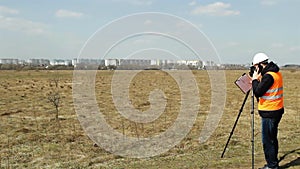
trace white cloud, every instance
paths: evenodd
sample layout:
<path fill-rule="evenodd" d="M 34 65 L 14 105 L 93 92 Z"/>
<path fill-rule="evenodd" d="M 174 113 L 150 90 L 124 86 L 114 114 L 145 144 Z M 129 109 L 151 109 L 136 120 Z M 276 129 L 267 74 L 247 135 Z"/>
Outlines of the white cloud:
<path fill-rule="evenodd" d="M 20 12 L 18 10 L 6 7 L 7 6 L 0 6 L 0 14 L 17 14 Z"/>
<path fill-rule="evenodd" d="M 233 42 L 228 42 L 227 45 L 229 47 L 235 47 L 241 45 L 237 42 L 235 42 L 231 41 Z"/>
<path fill-rule="evenodd" d="M 204 28 L 203 24 L 199 23 L 200 24 L 196 24 L 196 26 L 198 29 L 203 28 Z"/>
<path fill-rule="evenodd" d="M 83 13 L 71 11 L 63 9 L 59 9 L 61 10 L 56 11 L 55 16 L 59 18 L 80 18 L 84 15 Z"/>
<path fill-rule="evenodd" d="M 284 44 L 280 43 L 275 43 L 271 44 L 271 47 L 276 48 L 280 48 L 284 47 Z"/>
<path fill-rule="evenodd" d="M 153 2 L 150 0 L 130 0 L 129 2 L 134 5 L 148 5 L 146 6 L 152 5 Z"/>
<path fill-rule="evenodd" d="M 197 1 L 195 0 L 193 1 L 192 1 L 187 5 L 191 6 L 195 6 L 197 3 Z"/>
<path fill-rule="evenodd" d="M 288 49 L 292 52 L 296 52 L 300 51 L 300 46 L 292 46 Z"/>
<path fill-rule="evenodd" d="M 149 6 L 153 4 L 153 1 L 151 0 L 112 0 L 115 2 L 123 2 L 131 4 L 137 6 Z"/>
<path fill-rule="evenodd" d="M 40 34 L 44 34 L 47 32 L 46 29 L 47 26 L 44 24 L 25 19 L 15 16 L 6 16 L 9 15 L 15 15 L 19 14 L 19 11 L 18 10 L 3 6 L 0 6 L 0 29 L 2 29 L 12 31 L 21 32 L 29 34 L 36 34 L 34 35 Z"/>
<path fill-rule="evenodd" d="M 261 3 L 263 5 L 269 6 L 276 5 L 278 3 L 277 0 L 261 0 L 260 4 Z"/>
<path fill-rule="evenodd" d="M 230 9 L 231 5 L 231 4 L 220 2 L 216 2 L 211 4 L 205 5 L 206 6 L 201 5 L 195 8 L 192 12 L 193 15 L 202 15 L 219 16 L 224 16 L 239 15 L 240 13 L 240 11 Z"/>
<path fill-rule="evenodd" d="M 3 16 L 0 15 L 0 29 L 4 29 L 6 30 L 22 32 L 30 34 L 43 34 L 47 33 L 46 29 L 46 25 L 45 25 L 41 23 L 35 22 L 28 20 L 20 18 L 13 17 L 9 17 Z"/>
<path fill-rule="evenodd" d="M 154 22 L 151 20 L 146 20 L 145 22 L 144 20 L 144 25 L 150 25 Z"/>

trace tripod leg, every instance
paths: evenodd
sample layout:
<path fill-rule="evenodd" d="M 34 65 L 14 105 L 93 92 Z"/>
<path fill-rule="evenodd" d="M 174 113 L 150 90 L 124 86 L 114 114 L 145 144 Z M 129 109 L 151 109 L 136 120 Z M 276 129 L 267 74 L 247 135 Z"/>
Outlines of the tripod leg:
<path fill-rule="evenodd" d="M 231 131 L 229 137 L 222 153 L 221 158 L 223 158 L 227 147 L 232 136 L 238 121 L 240 116 L 242 112 L 246 101 L 248 97 L 250 91 L 248 91 L 245 97 L 242 105 L 238 114 L 237 118 Z"/>
<path fill-rule="evenodd" d="M 254 94 L 252 89 L 251 108 L 251 119 L 252 117 L 251 122 L 252 136 L 251 140 L 252 146 L 252 169 L 254 169 Z"/>

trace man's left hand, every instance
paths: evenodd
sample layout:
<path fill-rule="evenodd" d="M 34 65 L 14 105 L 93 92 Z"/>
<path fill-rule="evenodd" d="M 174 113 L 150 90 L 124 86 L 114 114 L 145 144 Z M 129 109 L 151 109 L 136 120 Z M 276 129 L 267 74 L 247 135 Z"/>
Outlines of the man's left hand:
<path fill-rule="evenodd" d="M 252 78 L 252 80 L 259 80 L 260 82 L 261 76 L 262 78 L 261 73 L 258 73 L 258 71 L 254 71 Z"/>

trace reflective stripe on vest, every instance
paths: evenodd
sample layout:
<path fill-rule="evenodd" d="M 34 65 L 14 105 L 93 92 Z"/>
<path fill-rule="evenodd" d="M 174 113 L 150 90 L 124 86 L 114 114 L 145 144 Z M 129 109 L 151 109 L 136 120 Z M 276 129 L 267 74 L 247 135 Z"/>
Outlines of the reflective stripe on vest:
<path fill-rule="evenodd" d="M 267 74 L 269 74 L 273 77 L 274 81 L 273 85 L 270 88 L 265 94 L 261 97 L 260 98 L 258 106 L 258 109 L 261 110 L 267 111 L 278 110 L 282 108 L 283 108 L 283 87 L 282 76 L 280 72 L 274 73 L 276 72 L 267 72 Z"/>
<path fill-rule="evenodd" d="M 284 94 L 278 94 L 280 95 L 267 96 L 265 95 L 260 98 L 262 98 L 266 100 L 273 100 L 278 99 L 284 96 L 282 95 Z M 283 87 L 281 87 L 274 89 L 270 89 L 266 92 L 267 94 L 278 93 L 281 91 L 283 91 Z"/>
<path fill-rule="evenodd" d="M 265 99 L 266 100 L 273 100 L 278 99 L 283 97 L 283 94 L 279 94 L 281 95 L 271 96 L 262 96 L 261 98 Z"/>
<path fill-rule="evenodd" d="M 280 88 L 273 89 L 269 89 L 266 93 L 270 93 L 277 92 L 284 89 L 282 88 L 284 87 L 280 87 Z"/>

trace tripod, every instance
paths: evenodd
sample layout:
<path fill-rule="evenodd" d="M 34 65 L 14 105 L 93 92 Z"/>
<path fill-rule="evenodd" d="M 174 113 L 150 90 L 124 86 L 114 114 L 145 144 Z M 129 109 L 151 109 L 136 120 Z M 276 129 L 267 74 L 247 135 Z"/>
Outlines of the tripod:
<path fill-rule="evenodd" d="M 251 140 L 252 146 L 252 169 L 254 169 L 254 95 L 252 90 L 251 94 L 252 92 L 251 107 L 251 122 L 252 136 Z M 227 147 L 229 143 L 235 129 L 241 114 L 243 110 L 245 104 L 250 92 L 250 89 L 246 94 L 246 95 L 243 102 L 238 114 L 237 118 L 231 131 L 229 137 L 222 153 L 221 158 L 223 158 Z"/>

